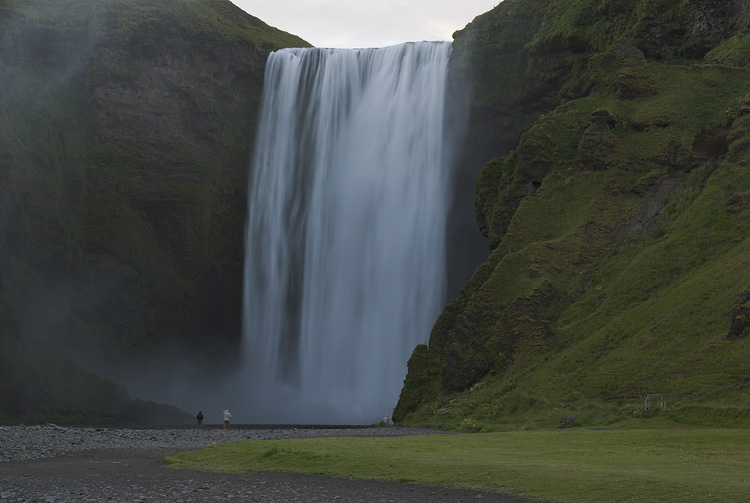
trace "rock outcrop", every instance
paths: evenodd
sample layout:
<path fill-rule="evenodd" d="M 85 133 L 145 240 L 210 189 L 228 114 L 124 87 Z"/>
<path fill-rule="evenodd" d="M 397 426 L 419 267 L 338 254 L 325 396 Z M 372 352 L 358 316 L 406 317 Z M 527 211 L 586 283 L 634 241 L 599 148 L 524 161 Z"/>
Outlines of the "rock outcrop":
<path fill-rule="evenodd" d="M 727 340 L 735 340 L 750 335 L 750 290 L 746 289 L 741 292 L 738 296 L 735 307 L 732 311 L 730 329 L 726 336 Z"/>

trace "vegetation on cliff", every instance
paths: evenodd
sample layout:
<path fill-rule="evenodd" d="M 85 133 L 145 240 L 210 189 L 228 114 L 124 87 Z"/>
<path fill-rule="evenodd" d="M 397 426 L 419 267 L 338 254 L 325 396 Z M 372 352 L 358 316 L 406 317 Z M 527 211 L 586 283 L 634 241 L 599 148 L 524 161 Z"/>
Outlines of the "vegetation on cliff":
<path fill-rule="evenodd" d="M 159 359 L 176 347 L 209 355 L 230 354 L 239 341 L 240 308 L 247 169 L 268 52 L 283 47 L 308 45 L 301 39 L 270 27 L 224 0 L 102 0 L 11 0 L 0 2 L 0 326 L 0 380 L 0 412 L 17 417 L 40 414 L 47 418 L 110 414 L 112 407 L 88 411 L 67 399 L 48 407 L 38 405 L 67 393 L 53 386 L 61 381 L 101 390 L 112 406 L 121 406 L 121 391 L 99 386 L 97 379 L 76 381 L 63 358 L 87 359 L 99 368 L 115 367 L 124 359 Z M 42 347 L 63 360 L 53 364 L 41 360 Z"/>
<path fill-rule="evenodd" d="M 493 251 L 435 323 L 429 343 L 415 348 L 394 420 L 473 431 L 502 425 L 555 426 L 560 415 L 575 414 L 580 425 L 658 416 L 685 423 L 721 425 L 749 424 L 750 336 L 750 149 L 750 6 L 747 0 L 506 0 L 455 35 L 454 67 L 468 79 L 472 103 L 466 158 L 488 160 L 478 177 L 475 204 L 478 224 Z M 77 368 L 66 356 L 94 355 L 102 368 L 127 360 L 156 359 L 178 346 L 208 355 L 231 354 L 239 332 L 246 172 L 267 52 L 282 47 L 307 45 L 298 38 L 269 27 L 223 0 L 0 0 L 0 419 L 98 420 L 134 406 L 124 389 Z M 647 393 L 665 394 L 669 409 L 642 414 Z"/>
<path fill-rule="evenodd" d="M 750 259 L 749 220 L 750 108 L 747 34 L 750 11 L 747 1 L 523 1 L 507 0 L 454 36 L 457 65 L 473 75 L 473 139 L 502 156 L 485 164 L 476 187 L 477 220 L 493 252 L 437 320 L 428 344 L 415 349 L 394 420 L 458 428 L 467 421 L 478 429 L 507 425 L 554 426 L 562 415 L 576 415 L 580 424 L 597 424 L 661 414 L 679 422 L 723 425 L 749 424 L 748 389 L 750 332 L 747 317 Z M 650 393 L 664 394 L 669 408 L 643 414 L 645 396 Z"/>

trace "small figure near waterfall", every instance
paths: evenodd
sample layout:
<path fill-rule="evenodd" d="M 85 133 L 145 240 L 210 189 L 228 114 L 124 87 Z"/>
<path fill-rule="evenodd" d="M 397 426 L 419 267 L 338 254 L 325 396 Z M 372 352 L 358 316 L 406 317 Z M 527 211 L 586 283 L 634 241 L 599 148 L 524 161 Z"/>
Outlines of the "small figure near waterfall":
<path fill-rule="evenodd" d="M 202 424 L 204 417 L 201 410 L 200 412 L 200 409 L 196 417 L 197 423 L 198 426 L 202 426 Z"/>
<path fill-rule="evenodd" d="M 229 409 L 225 409 L 223 412 L 224 418 L 224 428 L 226 428 L 230 425 L 229 424 L 231 417 L 231 413 L 227 410 Z"/>

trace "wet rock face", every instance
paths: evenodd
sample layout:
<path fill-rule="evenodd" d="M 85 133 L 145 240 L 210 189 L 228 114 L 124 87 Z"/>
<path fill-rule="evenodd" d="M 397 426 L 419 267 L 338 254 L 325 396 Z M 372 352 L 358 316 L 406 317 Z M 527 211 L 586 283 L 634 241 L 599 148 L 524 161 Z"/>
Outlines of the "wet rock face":
<path fill-rule="evenodd" d="M 143 26 L 128 37 L 115 36 L 104 39 L 95 49 L 93 69 L 88 73 L 87 92 L 91 100 L 103 169 L 94 174 L 91 183 L 102 198 L 117 202 L 119 193 L 128 191 L 127 210 L 113 206 L 91 219 L 93 226 L 102 232 L 101 241 L 118 241 L 117 231 L 106 231 L 106 220 L 117 220 L 117 213 L 127 212 L 132 226 L 138 227 L 141 242 L 153 239 L 163 258 L 178 270 L 179 282 L 198 278 L 202 285 L 197 290 L 213 290 L 212 295 L 200 299 L 186 291 L 192 302 L 205 306 L 213 298 L 224 297 L 233 312 L 228 316 L 214 318 L 201 308 L 203 319 L 197 323 L 210 332 L 212 326 L 221 326 L 220 331 L 236 332 L 229 319 L 239 319 L 239 304 L 231 300 L 239 295 L 240 282 L 223 278 L 241 276 L 247 163 L 254 133 L 254 101 L 261 93 L 265 54 L 248 44 L 225 44 L 201 35 L 188 36 L 175 19 L 166 18 Z M 209 277 L 206 272 L 233 267 L 233 274 Z M 117 171 L 117 186 L 111 183 L 112 177 L 103 174 L 109 168 Z M 211 255 L 220 254 L 230 259 L 216 264 Z"/>
<path fill-rule="evenodd" d="M 732 214 L 739 213 L 750 208 L 750 193 L 734 193 L 729 199 L 726 204 L 726 209 L 727 213 Z"/>
<path fill-rule="evenodd" d="M 694 140 L 693 145 L 693 152 L 696 162 L 700 163 L 715 160 L 726 154 L 728 149 L 727 140 L 729 129 L 720 126 L 708 131 L 700 133 Z"/>
<path fill-rule="evenodd" d="M 13 237 L 5 224 L 0 229 L 10 245 L 3 255 L 17 257 L 23 271 L 35 271 L 45 262 L 38 284 L 21 279 L 24 288 L 44 290 L 52 274 L 65 277 L 82 307 L 72 314 L 81 324 L 62 331 L 55 326 L 55 339 L 95 331 L 97 340 L 112 337 L 102 344 L 115 353 L 142 349 L 145 353 L 169 338 L 201 346 L 212 336 L 232 345 L 239 331 L 247 172 L 267 53 L 283 46 L 305 45 L 304 41 L 264 25 L 227 1 L 206 2 L 205 9 L 194 10 L 189 3 L 106 0 L 95 5 L 80 1 L 65 3 L 37 0 L 35 10 L 12 6 L 0 10 L 0 62 L 0 123 L 9 125 L 0 138 L 2 200 L 20 203 L 2 214 L 13 224 Z M 37 299 L 55 292 L 29 291 L 23 295 Z M 34 93 L 34 107 L 26 107 Z M 219 302 L 221 309 L 205 308 Z"/>
<path fill-rule="evenodd" d="M 550 150 L 548 142 L 545 142 L 545 138 L 535 135 L 526 133 L 522 137 L 517 150 L 519 171 L 530 181 L 540 183 L 548 173 L 554 159 L 553 154 Z"/>
<path fill-rule="evenodd" d="M 739 21 L 744 18 L 750 6 L 750 0 L 731 0 L 727 1 L 717 0 L 704 0 L 696 3 L 692 17 L 689 35 L 689 43 L 686 49 L 686 56 L 691 57 L 702 57 L 706 52 L 731 35 L 736 28 Z"/>
<path fill-rule="evenodd" d="M 137 145 L 138 155 L 153 159 L 153 167 L 142 175 L 155 177 L 152 181 L 169 181 L 200 182 L 204 176 L 189 162 L 175 162 L 177 154 L 183 149 L 201 156 L 221 155 L 221 145 L 216 143 L 216 135 L 224 125 L 220 119 L 245 106 L 246 92 L 257 92 L 262 87 L 264 54 L 245 44 L 220 44 L 209 39 L 190 38 L 167 20 L 163 26 L 148 26 L 126 39 L 116 38 L 107 39 L 98 46 L 95 57 L 99 63 L 89 75 L 89 93 L 92 98 L 96 115 L 97 131 L 102 142 L 112 149 L 133 150 L 138 140 L 149 139 Z"/>
<path fill-rule="evenodd" d="M 618 139 L 609 128 L 609 124 L 615 120 L 607 110 L 599 110 L 592 113 L 592 123 L 583 134 L 577 152 L 577 165 L 580 171 L 599 171 L 611 168 L 621 162 L 623 151 Z"/>
<path fill-rule="evenodd" d="M 746 289 L 738 295 L 737 302 L 732 312 L 730 329 L 726 337 L 729 340 L 736 340 L 750 335 L 750 289 Z"/>
<path fill-rule="evenodd" d="M 484 343 L 481 333 L 476 327 L 480 320 L 472 320 L 466 316 L 460 316 L 454 328 L 454 342 L 447 347 L 445 355 L 445 366 L 443 370 L 443 387 L 448 392 L 464 390 L 480 380 L 490 370 L 492 362 L 488 356 L 488 349 Z"/>
<path fill-rule="evenodd" d="M 637 35 L 637 44 L 648 57 L 657 59 L 681 56 L 692 58 L 702 58 L 707 52 L 734 33 L 747 12 L 749 3 L 747 0 L 699 0 L 691 2 L 684 8 L 678 17 L 668 10 L 653 8 L 642 20 Z"/>

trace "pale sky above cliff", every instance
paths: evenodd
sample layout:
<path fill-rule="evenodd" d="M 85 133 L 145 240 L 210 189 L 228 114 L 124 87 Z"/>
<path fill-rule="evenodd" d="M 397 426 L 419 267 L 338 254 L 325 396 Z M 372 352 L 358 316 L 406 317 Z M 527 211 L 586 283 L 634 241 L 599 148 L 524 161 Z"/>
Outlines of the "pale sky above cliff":
<path fill-rule="evenodd" d="M 453 32 L 463 28 L 477 16 L 492 9 L 501 0 L 232 0 L 234 4 L 270 25 L 301 37 L 317 47 L 355 48 L 360 47 L 380 47 L 409 41 L 438 40 L 451 41 Z"/>

